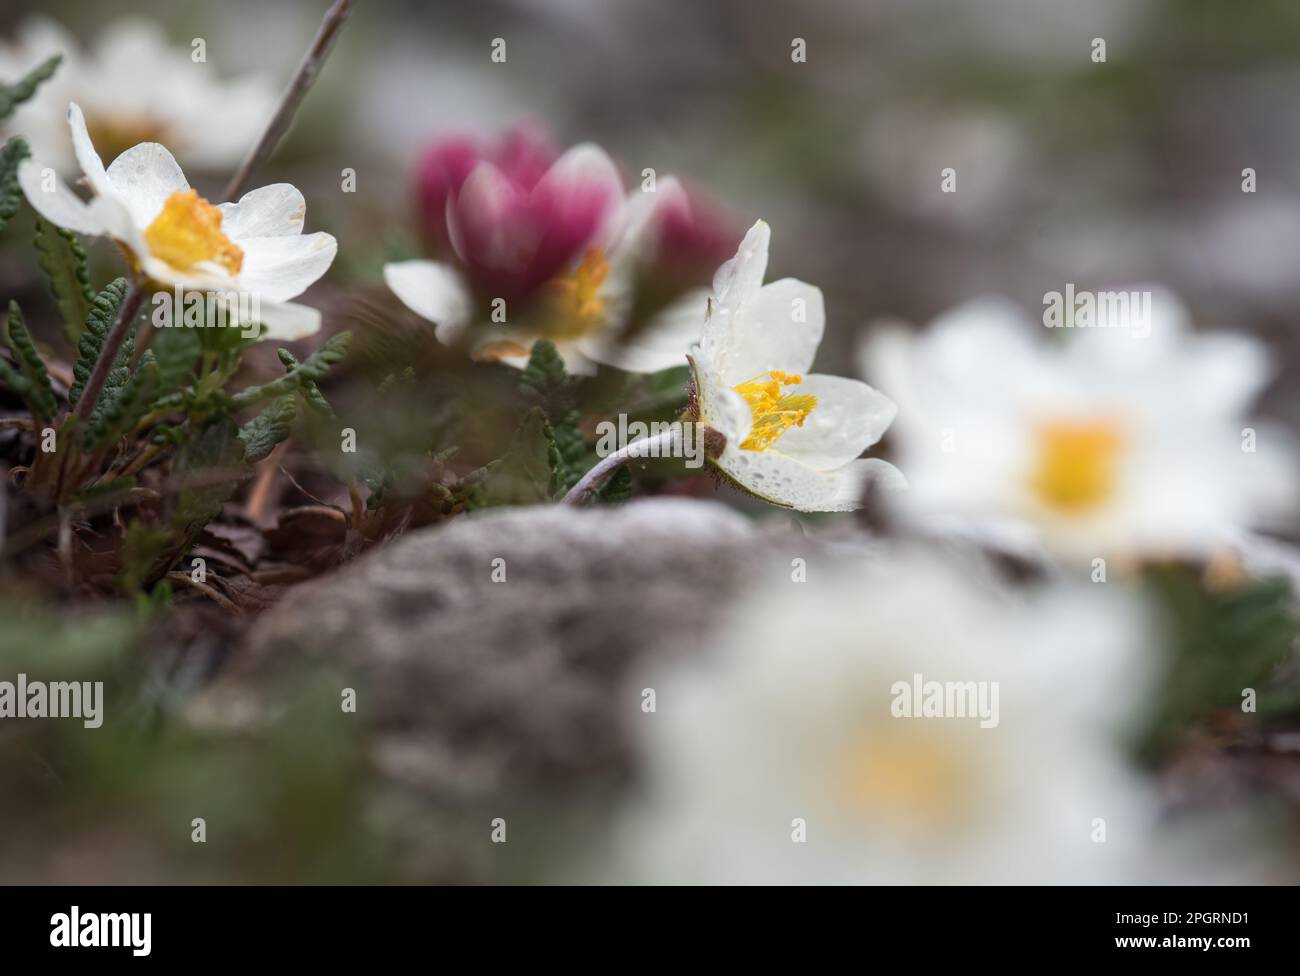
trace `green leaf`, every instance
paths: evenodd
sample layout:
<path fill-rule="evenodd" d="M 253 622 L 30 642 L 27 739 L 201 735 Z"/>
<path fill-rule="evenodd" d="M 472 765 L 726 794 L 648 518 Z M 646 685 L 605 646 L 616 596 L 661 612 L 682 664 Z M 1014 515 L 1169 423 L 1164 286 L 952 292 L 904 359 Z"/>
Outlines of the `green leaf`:
<path fill-rule="evenodd" d="M 1170 744 L 1188 724 L 1214 708 L 1240 708 L 1242 688 L 1265 685 L 1276 666 L 1287 658 L 1300 627 L 1291 605 L 1290 587 L 1284 579 L 1252 579 L 1229 591 L 1207 590 L 1196 571 L 1186 567 L 1159 567 L 1146 572 L 1144 583 L 1165 615 L 1174 651 L 1167 680 L 1161 684 L 1164 701 L 1153 730 L 1150 748 L 1157 752 Z"/>
<path fill-rule="evenodd" d="M 0 83 L 0 121 L 6 119 L 18 105 L 32 97 L 40 85 L 54 74 L 62 59 L 62 55 L 56 54 L 28 72 L 23 78 L 11 84 Z"/>
<path fill-rule="evenodd" d="M 552 501 L 558 489 L 556 474 L 558 454 L 552 432 L 543 410 L 535 406 L 526 414 L 505 455 L 491 466 L 474 491 L 470 503 L 474 509 L 504 505 L 526 505 Z"/>
<path fill-rule="evenodd" d="M 28 380 L 30 394 L 27 400 L 34 416 L 42 421 L 52 419 L 57 411 L 57 402 L 46 367 L 25 325 L 20 307 L 16 301 L 11 301 L 8 310 L 6 340 L 9 347 L 13 352 L 23 376 Z"/>
<path fill-rule="evenodd" d="M 587 445 L 579 427 L 580 414 L 573 406 L 573 389 L 577 381 L 567 374 L 563 360 L 554 344 L 549 339 L 540 339 L 533 344 L 528 364 L 521 374 L 519 389 L 526 401 L 539 405 L 543 409 L 549 423 L 554 446 L 553 468 L 557 490 L 562 492 L 576 484 L 588 466 Z"/>
<path fill-rule="evenodd" d="M 84 329 L 89 327 L 88 319 L 97 300 L 90 283 L 86 265 L 86 256 L 76 236 L 37 217 L 36 224 L 35 243 L 38 263 L 46 275 L 62 321 L 64 334 L 71 344 L 77 345 Z M 118 279 L 122 284 L 122 293 L 125 294 L 125 279 Z"/>
<path fill-rule="evenodd" d="M 274 401 L 265 409 L 241 428 L 238 435 L 244 446 L 244 460 L 250 464 L 261 460 L 270 454 L 274 447 L 289 436 L 292 424 L 297 415 L 297 404 L 293 394 L 287 394 Z"/>
<path fill-rule="evenodd" d="M 577 411 L 571 411 L 561 422 L 554 424 L 552 429 L 557 453 L 557 480 L 562 491 L 566 491 L 574 486 L 590 466 L 586 440 L 578 427 L 579 415 Z"/>
<path fill-rule="evenodd" d="M 156 355 L 159 377 L 159 389 L 161 396 L 171 394 L 193 381 L 195 364 L 201 353 L 201 342 L 194 329 L 169 327 L 156 330 L 156 335 L 149 349 Z"/>
<path fill-rule="evenodd" d="M 163 524 L 155 526 L 141 526 L 138 530 L 138 556 L 127 563 L 118 584 L 129 593 L 151 586 L 161 578 L 193 544 L 205 525 L 221 511 L 223 505 L 251 475 L 253 469 L 244 462 L 245 447 L 239 436 L 239 428 L 227 417 L 218 417 L 180 446 L 173 464 L 170 481 L 176 488 L 175 495 L 168 497 Z"/>
<path fill-rule="evenodd" d="M 198 436 L 179 450 L 173 468 L 174 477 L 185 485 L 178 495 L 173 524 L 185 536 L 194 535 L 221 510 L 222 505 L 251 473 L 251 469 L 245 462 L 245 445 L 239 436 L 239 429 L 229 418 L 221 417 L 209 424 Z"/>
<path fill-rule="evenodd" d="M 93 451 L 105 446 L 113 440 L 130 432 L 156 398 L 159 390 L 159 369 L 153 353 L 151 349 L 143 353 L 138 369 L 130 374 L 126 366 L 121 369 L 128 374 L 122 383 L 111 388 L 106 382 L 104 395 L 93 413 L 83 441 L 86 451 Z M 120 372 L 115 368 L 113 373 Z"/>
<path fill-rule="evenodd" d="M 34 404 L 37 395 L 29 379 L 17 370 L 12 367 L 6 359 L 0 357 L 0 382 L 26 403 L 35 417 L 36 411 Z"/>
<path fill-rule="evenodd" d="M 331 406 L 320 391 L 316 382 L 309 380 L 305 380 L 302 385 L 300 391 L 308 407 L 321 416 L 330 419 L 334 418 L 335 414 Z M 299 361 L 287 350 L 282 348 L 277 351 L 278 357 L 283 365 L 290 370 L 299 366 Z"/>
<path fill-rule="evenodd" d="M 0 149 L 0 231 L 4 228 L 17 212 L 21 203 L 23 194 L 18 183 L 17 173 L 19 165 L 23 160 L 30 158 L 30 150 L 26 141 L 19 137 L 12 137 Z"/>
<path fill-rule="evenodd" d="M 351 333 L 343 332 L 334 336 L 304 361 L 290 368 L 284 376 L 268 383 L 246 389 L 230 398 L 229 406 L 236 410 L 245 408 L 301 390 L 308 383 L 315 384 L 324 379 L 331 367 L 345 357 L 351 341 Z"/>
<path fill-rule="evenodd" d="M 625 466 L 618 469 L 598 491 L 596 496 L 599 501 L 606 503 L 619 503 L 627 501 L 631 497 L 633 480 L 629 469 Z"/>
<path fill-rule="evenodd" d="M 75 405 L 92 372 L 108 332 L 113 324 L 128 287 L 126 278 L 117 278 L 107 286 L 93 299 L 88 314 L 84 320 L 85 329 L 78 341 L 78 357 L 74 365 L 74 381 L 69 392 L 69 402 Z"/>
<path fill-rule="evenodd" d="M 539 402 L 547 400 L 570 385 L 571 381 L 566 372 L 563 360 L 554 344 L 548 339 L 540 339 L 533 344 L 528 364 L 521 374 L 520 389 L 527 396 Z"/>

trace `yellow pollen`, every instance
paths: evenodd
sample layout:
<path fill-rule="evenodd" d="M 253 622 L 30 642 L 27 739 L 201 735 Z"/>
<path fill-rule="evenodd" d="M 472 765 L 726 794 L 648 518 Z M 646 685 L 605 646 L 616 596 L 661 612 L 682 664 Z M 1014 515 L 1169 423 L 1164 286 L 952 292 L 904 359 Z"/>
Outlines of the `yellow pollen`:
<path fill-rule="evenodd" d="M 735 389 L 749 405 L 754 420 L 749 436 L 739 445 L 744 450 L 761 451 L 768 449 L 791 427 L 801 427 L 817 403 L 817 398 L 810 394 L 799 395 L 783 392 L 783 387 L 792 387 L 803 383 L 803 376 L 779 371 L 770 371 L 738 385 Z"/>
<path fill-rule="evenodd" d="M 222 215 L 219 209 L 190 189 L 171 193 L 159 215 L 144 231 L 144 239 L 151 253 L 181 271 L 187 271 L 204 262 L 216 263 L 234 277 L 241 270 L 244 255 L 242 249 L 232 243 L 221 230 Z"/>
<path fill-rule="evenodd" d="M 571 273 L 553 280 L 549 285 L 552 301 L 550 328 L 546 330 L 549 335 L 560 337 L 577 337 L 587 334 L 601 321 L 606 305 L 598 291 L 609 273 L 609 263 L 600 247 L 587 248 L 580 265 Z"/>
<path fill-rule="evenodd" d="M 1078 514 L 1093 509 L 1106 502 L 1114 492 L 1118 457 L 1123 441 L 1116 424 L 1110 421 L 1057 421 L 1041 425 L 1037 430 L 1038 446 L 1037 462 L 1030 479 L 1030 485 L 1040 501 L 1050 508 L 1069 514 Z"/>
<path fill-rule="evenodd" d="M 903 825 L 940 822 L 953 814 L 957 798 L 970 790 L 969 772 L 962 757 L 936 736 L 915 726 L 895 731 L 877 726 L 857 737 L 840 755 L 840 763 L 831 773 L 838 785 L 836 795 L 851 809 L 876 819 Z"/>

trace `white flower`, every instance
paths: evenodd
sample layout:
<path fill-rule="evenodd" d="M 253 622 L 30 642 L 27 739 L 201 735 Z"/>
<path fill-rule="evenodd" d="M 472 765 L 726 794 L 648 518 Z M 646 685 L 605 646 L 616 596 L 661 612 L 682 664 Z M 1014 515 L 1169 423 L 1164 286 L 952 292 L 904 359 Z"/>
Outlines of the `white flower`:
<path fill-rule="evenodd" d="M 86 50 L 63 27 L 48 18 L 37 16 L 26 19 L 11 42 L 0 42 L 0 81 L 12 82 L 55 53 L 64 57 L 57 71 L 6 123 L 6 132 L 24 135 L 36 155 L 65 174 L 76 169 L 63 124 L 63 106 L 75 101 L 84 108 L 88 128 L 101 151 L 111 157 L 140 142 L 152 141 L 168 145 L 188 166 L 207 171 L 233 167 L 261 133 L 276 104 L 277 93 L 269 78 L 254 75 L 223 81 L 210 61 L 194 61 L 190 45 L 171 45 L 156 22 L 134 18 L 115 20 L 98 33 L 93 50 Z"/>
<path fill-rule="evenodd" d="M 84 202 L 43 163 L 33 159 L 22 162 L 18 174 L 20 185 L 36 212 L 54 224 L 82 234 L 110 237 L 126 251 L 134 266 L 152 281 L 163 286 L 250 296 L 265 328 L 263 337 L 293 340 L 318 331 L 321 315 L 314 309 L 288 302 L 325 274 L 338 249 L 334 238 L 323 231 L 304 235 L 305 202 L 301 192 L 289 184 L 274 184 L 248 192 L 237 202 L 213 206 L 192 190 L 171 153 L 163 145 L 142 142 L 123 153 L 106 169 L 92 144 L 81 109 L 74 103 L 68 109 L 75 155 L 93 196 Z"/>
<path fill-rule="evenodd" d="M 824 565 L 820 582 L 776 584 L 749 594 L 705 656 L 636 681 L 656 691 L 656 713 L 640 723 L 647 778 L 612 838 L 620 879 L 676 883 L 1114 883 L 1142 879 L 1158 806 L 1125 757 L 1122 738 L 1155 677 L 1144 614 L 1121 588 L 1059 583 L 1021 598 L 978 578 L 987 571 L 980 563 L 958 566 L 918 552 L 894 551 L 840 576 Z M 944 707 L 925 715 L 938 686 Z"/>
<path fill-rule="evenodd" d="M 634 337 L 625 335 L 633 305 L 637 273 L 654 245 L 650 225 L 659 206 L 686 206 L 685 193 L 674 178 L 663 178 L 654 193 L 634 190 L 625 197 L 615 164 L 596 145 L 584 144 L 568 150 L 533 188 L 515 187 L 490 161 L 482 161 L 448 201 L 448 223 L 462 267 L 428 260 L 397 261 L 384 266 L 385 283 L 408 308 L 435 324 L 435 336 L 445 345 L 470 337 L 474 357 L 525 368 L 533 343 L 544 338 L 553 342 L 570 373 L 590 376 L 600 363 L 633 372 L 653 372 L 684 364 L 702 319 L 702 299 L 672 305 L 651 319 Z M 477 306 L 506 297 L 506 323 L 484 322 L 469 336 Z M 527 307 L 522 315 L 511 313 L 511 305 Z"/>
<path fill-rule="evenodd" d="M 763 285 L 771 230 L 760 220 L 748 231 L 735 257 L 719 268 L 714 281 L 711 309 L 692 360 L 699 421 L 725 436 L 725 447 L 714 463 L 741 488 L 774 504 L 805 511 L 833 511 L 857 508 L 867 481 L 879 477 L 888 488 L 901 484 L 902 476 L 891 465 L 877 459 L 858 459 L 862 451 L 879 440 L 897 413 L 894 403 L 861 381 L 823 374 L 804 375 L 812 364 L 824 331 L 824 306 L 820 289 L 790 278 Z"/>
<path fill-rule="evenodd" d="M 1168 292 L 1152 289 L 1149 322 L 1130 305 L 1131 316 L 1106 328 L 1074 328 L 1057 335 L 1030 321 L 1008 303 L 990 299 L 974 301 L 945 315 L 920 337 L 886 329 L 865 344 L 862 366 L 902 407 L 895 442 L 910 485 L 901 510 L 936 527 L 979 536 L 1012 548 L 1040 549 L 1081 560 L 1110 556 L 1204 556 L 1232 543 L 1252 526 L 1294 508 L 1296 496 L 1291 437 L 1247 420 L 1246 411 L 1271 375 L 1266 353 L 1257 341 L 1237 334 L 1190 334 L 1182 306 Z"/>

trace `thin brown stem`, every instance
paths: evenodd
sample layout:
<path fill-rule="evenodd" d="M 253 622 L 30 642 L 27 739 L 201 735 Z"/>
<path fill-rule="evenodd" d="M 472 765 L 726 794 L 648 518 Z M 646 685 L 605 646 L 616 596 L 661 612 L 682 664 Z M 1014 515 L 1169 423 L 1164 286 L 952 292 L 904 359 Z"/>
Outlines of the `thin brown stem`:
<path fill-rule="evenodd" d="M 335 0 L 325 15 L 315 38 L 286 89 L 276 110 L 259 139 L 241 164 L 225 190 L 224 200 L 235 201 L 245 188 L 252 172 L 269 157 L 287 130 L 301 102 L 313 84 L 337 36 L 350 12 L 351 0 Z"/>

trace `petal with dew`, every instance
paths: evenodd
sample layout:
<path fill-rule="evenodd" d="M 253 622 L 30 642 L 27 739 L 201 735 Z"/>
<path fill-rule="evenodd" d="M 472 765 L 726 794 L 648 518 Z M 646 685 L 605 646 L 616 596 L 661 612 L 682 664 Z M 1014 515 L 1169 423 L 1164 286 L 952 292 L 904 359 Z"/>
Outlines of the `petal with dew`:
<path fill-rule="evenodd" d="M 741 308 L 728 338 L 729 342 L 714 359 L 725 383 L 734 386 L 774 370 L 805 374 L 811 367 L 824 332 L 825 319 L 824 300 L 819 288 L 788 277 L 765 285 Z"/>
<path fill-rule="evenodd" d="M 753 424 L 753 414 L 748 402 L 734 389 L 704 385 L 698 391 L 700 403 L 701 422 L 722 434 L 726 439 L 726 453 L 740 450 L 739 446 L 750 434 Z"/>
<path fill-rule="evenodd" d="M 300 236 L 304 225 L 306 204 L 302 193 L 290 183 L 277 183 L 255 189 L 246 193 L 235 203 L 224 203 L 217 206 L 223 216 L 222 231 L 234 242 L 264 237 Z"/>
<path fill-rule="evenodd" d="M 907 484 L 899 471 L 887 462 L 873 458 L 856 460 L 830 471 L 816 471 L 795 460 L 772 451 L 759 452 L 727 450 L 718 463 L 723 472 L 742 488 L 771 503 L 807 512 L 851 511 L 859 507 L 869 483 L 877 482 L 887 491 L 898 490 Z"/>
<path fill-rule="evenodd" d="M 790 428 L 781 435 L 773 449 L 819 471 L 839 467 L 856 458 L 867 448 L 879 441 L 897 414 L 897 406 L 891 400 L 861 381 L 832 375 L 812 374 L 791 391 L 798 394 L 811 394 L 817 398 L 816 405 L 805 419 L 802 426 Z"/>
<path fill-rule="evenodd" d="M 142 228 L 149 226 L 162 210 L 168 198 L 175 192 L 189 190 L 189 185 L 178 163 L 165 147 L 157 143 L 141 143 L 123 152 L 107 169 L 106 177 L 113 191 L 129 211 L 136 226 Z"/>

